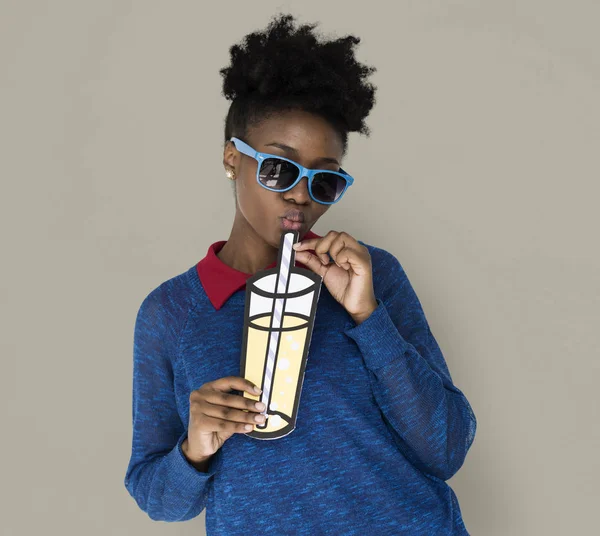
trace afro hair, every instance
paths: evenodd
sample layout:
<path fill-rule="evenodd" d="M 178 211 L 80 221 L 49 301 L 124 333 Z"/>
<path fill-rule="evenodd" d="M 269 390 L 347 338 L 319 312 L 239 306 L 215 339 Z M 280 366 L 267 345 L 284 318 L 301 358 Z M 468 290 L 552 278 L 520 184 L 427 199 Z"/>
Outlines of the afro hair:
<path fill-rule="evenodd" d="M 294 28 L 294 15 L 280 14 L 274 17 L 264 31 L 248 33 L 241 42 L 230 47 L 230 65 L 220 70 L 223 80 L 222 95 L 232 101 L 225 122 L 225 143 L 232 135 L 243 139 L 247 136 L 249 128 L 267 117 L 284 110 L 296 109 L 318 114 L 332 124 L 341 135 L 344 154 L 347 147 L 347 134 L 354 131 L 368 136 L 371 132 L 365 124 L 365 119 L 375 104 L 375 86 L 364 79 L 377 69 L 357 62 L 354 56 L 354 46 L 360 43 L 360 38 L 350 35 L 330 40 L 324 40 L 313 31 L 319 23 L 307 24 Z"/>

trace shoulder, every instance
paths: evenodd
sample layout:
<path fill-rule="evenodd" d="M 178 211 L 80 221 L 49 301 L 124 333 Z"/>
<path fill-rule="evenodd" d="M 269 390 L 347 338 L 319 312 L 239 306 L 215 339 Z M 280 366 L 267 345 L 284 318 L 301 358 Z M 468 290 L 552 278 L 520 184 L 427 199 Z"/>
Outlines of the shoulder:
<path fill-rule="evenodd" d="M 152 288 L 143 298 L 137 312 L 137 323 L 152 324 L 156 328 L 160 328 L 164 335 L 170 334 L 176 337 L 188 317 L 190 310 L 194 307 L 193 294 L 189 279 L 189 270 L 185 271 L 164 281 Z"/>
<path fill-rule="evenodd" d="M 368 248 L 371 255 L 373 275 L 373 285 L 376 296 L 381 298 L 390 308 L 392 316 L 399 314 L 400 318 L 404 316 L 410 316 L 413 322 L 420 321 L 424 314 L 423 307 L 408 275 L 396 255 L 380 247 L 365 243 L 359 240 L 361 244 Z"/>
<path fill-rule="evenodd" d="M 357 240 L 360 244 L 366 247 L 370 254 L 373 272 L 374 283 L 391 281 L 392 283 L 401 280 L 406 279 L 406 274 L 402 265 L 398 257 L 391 252 L 385 249 L 363 241 Z"/>
<path fill-rule="evenodd" d="M 389 251 L 381 247 L 360 240 L 357 241 L 368 249 L 372 259 L 373 263 L 388 265 L 396 264 L 401 267 L 399 260 L 396 255 Z"/>

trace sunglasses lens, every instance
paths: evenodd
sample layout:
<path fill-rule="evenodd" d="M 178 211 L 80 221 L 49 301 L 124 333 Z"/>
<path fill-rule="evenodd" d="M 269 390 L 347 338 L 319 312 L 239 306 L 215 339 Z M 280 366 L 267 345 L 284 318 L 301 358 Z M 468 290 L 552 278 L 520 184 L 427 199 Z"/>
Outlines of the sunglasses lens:
<path fill-rule="evenodd" d="M 259 173 L 259 181 L 265 186 L 274 190 L 284 190 L 288 188 L 295 182 L 298 177 L 299 171 L 298 167 L 292 163 L 278 158 L 266 158 L 262 163 Z M 339 198 L 346 188 L 347 182 L 342 176 L 334 173 L 322 172 L 314 174 L 312 185 L 312 192 L 316 200 L 325 203 L 333 203 Z"/>
<path fill-rule="evenodd" d="M 259 179 L 262 184 L 273 189 L 282 190 L 291 186 L 298 176 L 299 170 L 295 165 L 284 160 L 272 158 L 267 158 L 262 163 L 259 174 Z"/>
<path fill-rule="evenodd" d="M 337 200 L 343 192 L 346 187 L 347 181 L 342 176 L 332 173 L 321 172 L 314 175 L 312 186 L 312 192 L 316 199 L 325 203 L 331 203 Z"/>

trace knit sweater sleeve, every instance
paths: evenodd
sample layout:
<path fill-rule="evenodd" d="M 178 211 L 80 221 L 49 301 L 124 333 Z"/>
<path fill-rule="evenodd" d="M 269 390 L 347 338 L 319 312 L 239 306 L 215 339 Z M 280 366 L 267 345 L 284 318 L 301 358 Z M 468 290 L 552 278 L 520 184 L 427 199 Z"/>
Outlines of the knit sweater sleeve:
<path fill-rule="evenodd" d="M 385 274 L 386 281 L 377 299 L 378 307 L 366 320 L 357 325 L 352 320 L 347 323 L 345 333 L 356 342 L 367 366 L 374 397 L 398 447 L 408 460 L 425 473 L 447 481 L 459 470 L 474 439 L 477 424 L 474 413 L 464 394 L 454 385 L 442 352 L 430 329 L 420 302 L 401 265 L 393 254 L 376 247 L 377 255 L 384 256 L 379 273 Z"/>
<path fill-rule="evenodd" d="M 221 462 L 220 450 L 211 457 L 207 472 L 201 472 L 189 463 L 180 446 L 187 436 L 187 428 L 182 421 L 177 410 L 172 359 L 176 347 L 179 318 L 169 305 L 172 301 L 157 289 L 145 298 L 138 311 L 134 331 L 133 361 L 132 426 L 133 427 L 131 456 L 124 480 L 125 486 L 138 505 L 151 519 L 170 522 L 187 520 L 199 515 L 205 507 L 212 475 L 218 470 Z"/>

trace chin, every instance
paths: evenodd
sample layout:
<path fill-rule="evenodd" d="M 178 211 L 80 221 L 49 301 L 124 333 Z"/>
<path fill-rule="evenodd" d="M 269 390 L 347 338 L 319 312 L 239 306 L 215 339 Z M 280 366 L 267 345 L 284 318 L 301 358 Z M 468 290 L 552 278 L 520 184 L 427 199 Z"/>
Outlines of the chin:
<path fill-rule="evenodd" d="M 280 228 L 276 228 L 275 231 L 273 240 L 274 241 L 269 243 L 276 249 L 279 249 L 281 242 L 281 237 L 286 233 L 291 231 Z M 305 231 L 301 229 L 299 233 L 300 240 L 302 237 L 304 233 L 305 235 Z"/>

